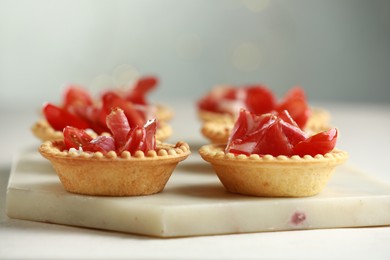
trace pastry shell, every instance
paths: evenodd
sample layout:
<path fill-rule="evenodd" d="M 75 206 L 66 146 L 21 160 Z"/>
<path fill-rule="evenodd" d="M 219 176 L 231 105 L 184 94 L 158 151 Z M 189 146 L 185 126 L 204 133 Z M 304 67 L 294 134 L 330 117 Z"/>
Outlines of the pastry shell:
<path fill-rule="evenodd" d="M 208 122 L 217 122 L 230 123 L 234 124 L 235 120 L 235 116 L 231 114 L 227 113 L 222 113 L 212 112 L 204 110 L 199 110 L 198 113 L 198 117 L 203 123 Z"/>
<path fill-rule="evenodd" d="M 38 138 L 42 141 L 61 140 L 63 139 L 63 132 L 54 130 L 45 119 L 40 119 L 42 120 L 37 121 L 31 128 L 32 133 Z M 163 121 L 161 121 L 160 123 L 159 121 L 159 126 L 156 132 L 156 139 L 160 141 L 164 141 L 168 139 L 172 134 L 172 130 L 171 126 L 167 123 Z M 97 136 L 96 134 L 93 135 Z"/>
<path fill-rule="evenodd" d="M 186 159 L 190 154 L 190 150 L 188 144 L 184 142 L 179 142 L 175 145 L 162 143 L 158 143 L 156 150 L 152 150 L 145 154 L 141 151 L 137 151 L 133 155 L 126 151 L 119 155 L 115 152 L 111 151 L 104 155 L 99 152 L 95 153 L 63 150 L 64 145 L 64 141 L 46 141 L 38 148 L 41 155 L 50 161 L 58 176 L 65 190 L 73 193 L 89 195 L 116 196 L 125 196 L 148 195 L 158 193 L 163 190 L 173 171 L 178 163 Z"/>
<path fill-rule="evenodd" d="M 342 164 L 348 157 L 348 153 L 340 150 L 335 150 L 324 155 L 308 156 L 300 157 L 296 155 L 291 157 L 283 156 L 276 157 L 269 155 L 262 156 L 256 155 L 236 155 L 224 152 L 225 145 L 218 145 L 210 144 L 200 148 L 199 153 L 204 160 L 210 163 L 221 182 L 228 191 L 239 194 L 266 197 L 303 197 L 316 195 L 323 190 L 331 176 L 336 166 Z"/>
<path fill-rule="evenodd" d="M 172 109 L 166 106 L 159 104 L 157 104 L 156 107 L 156 117 L 159 122 L 163 121 L 167 122 L 173 119 L 174 113 Z"/>
<path fill-rule="evenodd" d="M 307 131 L 309 131 L 313 133 L 316 133 L 329 130 L 331 128 L 329 123 L 331 117 L 329 112 L 324 109 L 315 107 L 311 109 L 311 116 L 309 117 L 305 127 Z"/>
<path fill-rule="evenodd" d="M 221 114 L 210 112 L 203 111 L 198 114 L 203 122 L 201 129 L 202 135 L 207 138 L 210 142 L 215 144 L 222 143 L 227 143 L 231 132 L 234 126 L 234 117 L 229 114 Z M 329 123 L 330 115 L 327 111 L 319 108 L 312 108 L 312 114 L 309 118 L 306 124 L 305 130 L 311 134 L 313 134 L 330 129 Z"/>
<path fill-rule="evenodd" d="M 201 132 L 203 136 L 207 138 L 211 143 L 216 144 L 220 144 L 227 143 L 232 130 L 234 126 L 234 122 L 221 122 L 207 121 L 209 122 L 204 122 L 201 128 Z"/>

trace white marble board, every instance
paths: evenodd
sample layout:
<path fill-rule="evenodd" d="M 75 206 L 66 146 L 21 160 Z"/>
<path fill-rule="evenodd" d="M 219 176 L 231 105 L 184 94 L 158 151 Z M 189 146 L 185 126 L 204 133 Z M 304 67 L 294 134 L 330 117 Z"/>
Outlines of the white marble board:
<path fill-rule="evenodd" d="M 191 156 L 177 167 L 163 192 L 155 195 L 135 197 L 103 197 L 85 196 L 68 193 L 63 188 L 49 162 L 42 158 L 35 147 L 21 152 L 14 161 L 7 191 L 7 215 L 12 218 L 108 230 L 160 237 L 174 237 L 291 230 L 390 225 L 390 186 L 372 178 L 347 164 L 337 168 L 329 184 L 321 194 L 306 198 L 263 198 L 244 196 L 228 193 L 223 187 L 209 165 L 193 150 Z"/>

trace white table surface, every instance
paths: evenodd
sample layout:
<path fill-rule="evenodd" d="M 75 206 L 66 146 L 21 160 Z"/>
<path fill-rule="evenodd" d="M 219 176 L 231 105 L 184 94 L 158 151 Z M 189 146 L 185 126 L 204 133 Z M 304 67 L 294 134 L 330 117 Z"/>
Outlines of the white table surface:
<path fill-rule="evenodd" d="M 1 130 L 0 171 L 0 259 L 17 258 L 84 258 L 169 259 L 390 259 L 390 227 L 351 228 L 258 233 L 164 239 L 113 232 L 11 219 L 5 213 L 6 190 L 12 159 L 17 152 L 28 146 L 38 146 L 39 142 L 31 134 L 30 127 L 37 118 L 37 108 L 0 109 Z M 348 163 L 354 165 L 363 171 L 390 184 L 390 175 L 388 164 L 388 158 L 390 143 L 390 104 L 360 104 L 322 103 L 317 105 L 328 109 L 332 114 L 332 124 L 341 131 L 337 147 L 348 151 L 350 155 Z M 172 142 L 183 139 L 191 144 L 205 143 L 199 132 L 200 125 L 196 118 L 193 101 L 183 102 L 164 102 L 177 111 L 172 125 L 175 135 L 171 138 Z M 197 153 L 196 146 L 191 148 L 193 153 Z"/>

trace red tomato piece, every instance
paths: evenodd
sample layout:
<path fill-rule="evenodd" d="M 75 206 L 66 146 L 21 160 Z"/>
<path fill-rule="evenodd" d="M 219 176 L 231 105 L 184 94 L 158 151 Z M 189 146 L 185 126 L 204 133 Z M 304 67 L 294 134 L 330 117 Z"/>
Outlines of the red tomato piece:
<path fill-rule="evenodd" d="M 119 147 L 119 153 L 123 152 L 124 151 L 128 151 L 133 154 L 134 153 L 139 150 L 144 151 L 145 141 L 146 132 L 144 128 L 139 126 L 136 127 L 131 129 L 128 134 L 126 140 L 126 142 L 123 147 Z"/>
<path fill-rule="evenodd" d="M 284 111 L 282 110 L 287 110 L 291 116 L 300 128 L 303 129 L 311 113 L 309 106 L 307 103 L 305 94 L 303 88 L 295 87 L 290 90 L 286 95 L 284 99 L 281 103 L 277 105 L 275 110 L 279 112 Z"/>
<path fill-rule="evenodd" d="M 98 137 L 92 140 L 88 143 L 82 146 L 83 150 L 83 151 L 96 152 L 100 152 L 104 154 L 110 151 L 115 151 L 115 142 L 113 137 L 109 136 L 98 136 Z"/>
<path fill-rule="evenodd" d="M 260 85 L 249 85 L 251 86 L 235 87 L 222 87 L 216 88 L 211 91 L 198 102 L 198 108 L 204 110 L 220 113 L 229 113 L 235 115 L 242 108 L 258 114 L 268 113 L 274 109 L 276 104 L 276 100 L 272 92 L 264 86 Z"/>
<path fill-rule="evenodd" d="M 243 109 L 241 109 L 238 117 L 233 128 L 230 136 L 228 142 L 228 146 L 230 146 L 230 143 L 234 143 L 236 145 L 240 143 L 251 142 L 255 141 L 259 138 L 256 136 L 261 130 L 264 125 L 269 125 L 274 119 L 271 114 L 260 116 Z"/>
<path fill-rule="evenodd" d="M 64 138 L 64 142 L 66 147 L 66 149 L 75 148 L 75 149 L 79 149 L 79 147 L 83 147 L 93 140 L 93 138 L 84 130 L 80 129 L 70 126 L 66 126 L 63 131 Z"/>
<path fill-rule="evenodd" d="M 252 153 L 263 155 L 269 154 L 275 156 L 282 155 L 291 156 L 293 147 L 291 143 L 284 133 L 281 125 L 279 120 L 278 120 L 273 122 L 273 123 L 266 127 L 261 131 L 261 135 L 259 135 L 259 139 Z"/>
<path fill-rule="evenodd" d="M 113 135 L 115 141 L 116 151 L 119 153 L 126 151 L 133 153 L 139 150 L 143 151 L 145 153 L 150 150 L 154 150 L 156 147 L 156 141 L 155 137 L 157 126 L 156 119 L 151 120 L 147 122 L 144 126 L 140 126 L 130 127 L 128 120 L 123 110 L 119 108 L 115 108 L 107 117 L 107 124 Z"/>
<path fill-rule="evenodd" d="M 228 100 L 240 99 L 240 98 L 242 99 L 239 93 L 242 89 L 240 88 L 228 87 L 224 87 L 223 90 L 223 95 L 220 97 L 223 99 L 230 99 Z M 243 92 L 245 92 L 244 90 Z"/>
<path fill-rule="evenodd" d="M 337 139 L 338 135 L 338 132 L 336 128 L 329 129 L 330 130 L 316 134 L 297 144 L 294 148 L 293 153 L 302 157 L 305 155 L 309 155 L 314 156 L 318 154 L 322 154 L 323 155 L 333 150 L 336 144 Z"/>
<path fill-rule="evenodd" d="M 93 104 L 93 100 L 88 91 L 79 86 L 73 85 L 69 85 L 65 90 L 64 96 L 63 99 L 64 107 L 67 107 L 77 105 L 85 105 L 90 106 Z"/>
<path fill-rule="evenodd" d="M 101 122 L 100 117 L 102 109 L 95 106 L 78 105 L 78 106 L 69 107 L 69 111 L 70 110 L 76 115 L 81 118 L 86 122 L 88 122 L 89 126 L 89 128 L 93 129 L 96 133 L 100 134 L 104 132 L 109 132 L 109 130 L 106 125 L 105 121 Z"/>
<path fill-rule="evenodd" d="M 254 152 L 256 146 L 258 142 L 263 134 L 264 127 L 270 125 L 275 119 L 271 114 L 257 115 L 246 110 L 241 109 L 238 117 L 236 121 L 231 134 L 228 141 L 226 152 L 229 152 L 248 155 Z"/>
<path fill-rule="evenodd" d="M 130 130 L 130 126 L 127 118 L 123 110 L 119 108 L 115 108 L 117 109 L 113 109 L 111 113 L 106 117 L 106 122 L 108 127 L 113 135 L 115 141 L 116 147 L 120 148 L 124 146 L 127 141 L 127 136 Z"/>
<path fill-rule="evenodd" d="M 84 130 L 75 128 L 74 127 L 66 126 L 63 131 L 64 137 L 65 148 L 69 150 L 69 149 L 74 148 L 78 150 L 81 147 L 83 151 L 94 152 L 101 152 L 104 154 L 110 151 L 115 150 L 115 146 L 114 139 L 109 136 L 100 136 L 94 139 Z"/>
<path fill-rule="evenodd" d="M 85 129 L 89 128 L 89 124 L 79 117 L 70 113 L 64 108 L 59 107 L 49 103 L 48 103 L 43 106 L 43 113 L 46 119 L 51 126 L 57 131 L 61 131 L 67 126 L 73 126 L 77 128 L 84 129 Z"/>
<path fill-rule="evenodd" d="M 147 105 L 146 96 L 146 94 L 155 88 L 158 83 L 158 79 L 157 78 L 152 76 L 147 76 L 149 77 L 143 77 L 139 79 L 133 89 L 126 95 L 125 99 L 134 103 L 137 104 Z"/>
<path fill-rule="evenodd" d="M 254 85 L 256 86 L 250 86 L 246 88 L 246 98 L 245 102 L 247 106 L 247 109 L 253 113 L 257 114 L 261 114 L 268 113 L 274 109 L 276 104 L 276 100 L 272 92 L 267 88 L 263 86 L 259 85 Z"/>
<path fill-rule="evenodd" d="M 207 96 L 202 98 L 197 102 L 197 105 L 199 109 L 213 112 L 217 112 L 218 103 L 218 99 L 211 97 Z"/>
<path fill-rule="evenodd" d="M 216 87 L 212 89 L 209 93 L 200 99 L 197 104 L 199 109 L 219 113 L 228 113 L 233 115 L 237 113 L 240 108 L 245 108 L 244 100 L 246 96 L 246 94 L 244 90 L 240 88 L 236 88 L 228 86 L 219 86 L 221 87 Z M 236 105 L 242 103 L 241 107 Z"/>
<path fill-rule="evenodd" d="M 296 124 L 297 123 L 291 124 L 282 120 L 280 120 L 279 123 L 283 133 L 286 137 L 289 143 L 293 146 L 294 146 L 300 142 L 306 140 L 307 136 L 307 134 L 300 129 Z"/>
<path fill-rule="evenodd" d="M 144 152 L 146 152 L 150 150 L 155 150 L 156 148 L 156 139 L 155 137 L 157 128 L 157 124 L 156 119 L 152 119 L 154 120 L 149 120 L 145 125 L 145 141 Z"/>
<path fill-rule="evenodd" d="M 113 109 L 112 104 L 113 106 L 113 103 L 116 98 L 120 98 L 118 94 L 114 92 L 110 91 L 104 93 L 101 98 L 102 100 L 102 107 L 98 116 L 98 120 L 100 123 L 101 124 L 106 125 L 106 119 Z"/>
<path fill-rule="evenodd" d="M 223 113 L 219 107 L 219 103 L 221 99 L 234 99 L 235 95 L 234 89 L 230 87 L 222 86 L 224 87 L 216 87 L 212 89 L 209 93 L 201 98 L 197 103 L 199 109 L 208 111 L 212 112 L 216 112 Z"/>
<path fill-rule="evenodd" d="M 88 122 L 90 128 L 94 130 L 96 133 L 100 134 L 104 132 L 108 132 L 108 128 L 106 127 L 105 120 L 101 123 L 100 118 L 101 109 L 95 105 L 91 96 L 86 90 L 81 87 L 75 85 L 71 85 L 67 87 L 67 88 L 64 94 L 64 108 L 69 112 L 77 116 L 82 119 L 86 122 Z"/>
<path fill-rule="evenodd" d="M 108 92 L 102 97 L 103 101 L 103 110 L 100 116 L 102 121 L 109 113 L 110 113 L 112 109 L 117 108 L 121 108 L 124 112 L 128 120 L 130 127 L 141 126 L 145 124 L 146 120 L 146 116 L 141 113 L 140 111 L 136 110 L 135 106 L 129 101 L 125 100 L 115 93 L 111 92 Z"/>
<path fill-rule="evenodd" d="M 292 88 L 285 94 L 284 99 L 288 99 L 299 98 L 306 100 L 306 94 L 303 88 L 302 88 L 298 86 Z"/>
<path fill-rule="evenodd" d="M 274 113 L 277 113 L 280 119 L 281 119 L 287 123 L 298 127 L 297 123 L 296 123 L 287 110 L 282 110 L 284 111 L 280 111 L 278 112 L 274 111 Z"/>

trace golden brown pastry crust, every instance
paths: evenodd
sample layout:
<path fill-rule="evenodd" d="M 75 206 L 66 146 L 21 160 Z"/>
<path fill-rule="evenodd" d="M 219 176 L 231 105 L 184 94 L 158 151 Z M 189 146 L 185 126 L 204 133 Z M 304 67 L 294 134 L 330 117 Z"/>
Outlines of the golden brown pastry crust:
<path fill-rule="evenodd" d="M 170 137 L 172 136 L 172 128 L 169 124 L 164 121 L 159 121 L 159 126 L 156 131 L 156 139 L 162 142 L 166 140 Z"/>
<path fill-rule="evenodd" d="M 207 138 L 211 143 L 216 144 L 226 144 L 233 128 L 234 127 L 234 123 L 228 122 L 218 122 L 211 121 L 203 123 L 203 124 L 201 128 L 201 132 L 203 136 Z"/>
<path fill-rule="evenodd" d="M 163 121 L 167 122 L 171 120 L 173 118 L 174 114 L 173 110 L 170 108 L 166 106 L 159 104 L 157 104 L 156 107 L 156 117 L 158 121 Z"/>
<path fill-rule="evenodd" d="M 204 145 L 199 151 L 201 157 L 212 165 L 218 177 L 227 190 L 233 193 L 237 193 L 246 195 L 272 197 L 299 197 L 312 196 L 317 194 L 323 190 L 331 176 L 335 167 L 345 161 L 348 157 L 348 153 L 340 150 L 335 150 L 324 155 L 318 155 L 314 157 L 307 155 L 303 157 L 295 156 L 290 157 L 282 156 L 275 157 L 270 155 L 261 156 L 257 155 L 236 155 L 224 152 L 225 145 L 211 145 Z"/>
<path fill-rule="evenodd" d="M 315 108 L 311 108 L 311 116 L 309 117 L 305 127 L 306 130 L 313 133 L 317 133 L 322 131 L 326 131 L 330 129 L 331 127 L 329 122 L 331 117 L 329 112 L 324 109 L 313 107 Z"/>
<path fill-rule="evenodd" d="M 236 117 L 228 113 L 220 113 L 212 112 L 204 110 L 199 110 L 198 112 L 198 116 L 199 118 L 203 123 L 208 122 L 219 122 L 232 123 L 234 124 Z"/>
<path fill-rule="evenodd" d="M 99 152 L 96 153 L 61 150 L 64 145 L 63 141 L 47 141 L 40 146 L 39 151 L 43 156 L 51 162 L 61 182 L 66 190 L 73 193 L 92 195 L 117 196 L 124 196 L 147 195 L 161 192 L 164 188 L 173 171 L 178 163 L 187 158 L 190 154 L 190 150 L 188 144 L 184 142 L 179 142 L 175 145 L 159 143 L 156 149 L 145 154 L 141 150 L 132 155 L 126 151 L 119 155 L 112 150 L 105 155 Z"/>
<path fill-rule="evenodd" d="M 46 120 L 40 119 L 42 120 L 37 121 L 31 128 L 31 130 L 35 137 L 39 138 L 42 141 L 55 140 L 59 140 L 63 139 L 63 134 L 61 131 L 57 131 L 52 128 Z"/>

